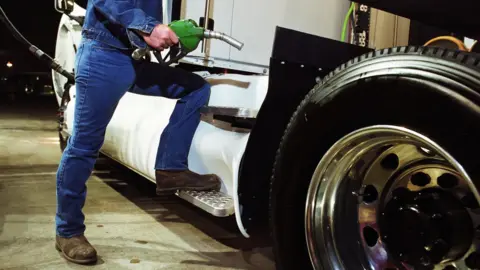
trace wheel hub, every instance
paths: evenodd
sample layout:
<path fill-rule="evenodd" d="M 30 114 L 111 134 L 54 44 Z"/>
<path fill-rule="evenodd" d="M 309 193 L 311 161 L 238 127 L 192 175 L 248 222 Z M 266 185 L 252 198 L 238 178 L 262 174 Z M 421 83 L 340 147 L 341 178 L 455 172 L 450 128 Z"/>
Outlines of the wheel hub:
<path fill-rule="evenodd" d="M 459 200 L 449 192 L 438 188 L 430 188 L 414 192 L 404 188 L 397 188 L 393 193 L 393 197 L 387 204 L 379 219 L 382 238 L 391 254 L 398 260 L 416 267 L 432 267 L 441 262 L 455 260 L 464 255 L 470 248 L 474 234 L 471 217 L 468 212 Z"/>
<path fill-rule="evenodd" d="M 311 260 L 316 269 L 380 269 L 384 270 L 441 269 L 457 270 L 480 269 L 480 207 L 477 200 L 480 196 L 470 177 L 459 163 L 446 151 L 428 138 L 411 130 L 393 126 L 374 126 L 352 132 L 333 145 L 319 163 L 312 178 L 307 199 L 305 219 L 306 225 L 306 239 Z"/>

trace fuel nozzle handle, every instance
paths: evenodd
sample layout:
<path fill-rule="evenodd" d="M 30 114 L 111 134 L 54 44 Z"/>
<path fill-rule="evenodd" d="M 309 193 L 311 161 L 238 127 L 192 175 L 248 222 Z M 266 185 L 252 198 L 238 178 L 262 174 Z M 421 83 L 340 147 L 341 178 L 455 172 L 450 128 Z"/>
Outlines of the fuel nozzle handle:
<path fill-rule="evenodd" d="M 209 30 L 205 30 L 204 34 L 204 38 L 209 39 L 216 39 L 221 40 L 234 47 L 239 50 L 241 50 L 243 47 L 244 45 L 245 44 L 235 39 L 234 38 L 223 33 Z"/>
<path fill-rule="evenodd" d="M 185 35 L 184 38 L 188 39 L 193 37 L 193 44 L 190 39 L 189 41 L 184 41 L 190 43 L 182 50 L 184 54 L 182 57 L 195 49 L 203 38 L 208 39 L 216 39 L 221 40 L 234 47 L 239 50 L 241 50 L 245 44 L 223 33 L 209 30 L 205 30 L 202 28 L 197 27 L 198 30 L 196 34 L 189 35 Z M 139 60 L 149 53 L 152 49 L 148 47 L 144 49 L 136 49 L 132 54 L 132 59 Z M 183 47 L 182 39 L 180 36 L 180 43 Z"/>

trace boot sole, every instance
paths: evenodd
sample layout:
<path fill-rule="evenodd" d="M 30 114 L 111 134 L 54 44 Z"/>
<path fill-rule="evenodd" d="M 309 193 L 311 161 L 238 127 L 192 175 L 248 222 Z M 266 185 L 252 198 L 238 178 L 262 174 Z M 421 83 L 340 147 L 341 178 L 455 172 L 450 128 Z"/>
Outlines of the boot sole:
<path fill-rule="evenodd" d="M 182 187 L 162 188 L 157 188 L 155 193 L 159 196 L 163 196 L 174 195 L 178 190 L 193 191 L 206 191 L 213 190 L 217 191 L 220 189 L 221 185 L 220 183 L 209 186 L 195 187 Z"/>
<path fill-rule="evenodd" d="M 65 254 L 58 244 L 59 243 L 55 243 L 55 246 L 56 250 L 60 252 L 65 259 L 69 261 L 77 264 L 81 264 L 86 265 L 96 263 L 98 258 L 93 258 L 89 259 L 79 260 L 71 258 Z"/>

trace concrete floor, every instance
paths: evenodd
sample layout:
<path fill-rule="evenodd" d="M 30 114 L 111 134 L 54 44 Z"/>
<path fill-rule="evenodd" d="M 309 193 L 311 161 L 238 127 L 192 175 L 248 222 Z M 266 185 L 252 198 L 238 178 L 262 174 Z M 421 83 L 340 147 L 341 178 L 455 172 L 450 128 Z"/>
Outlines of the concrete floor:
<path fill-rule="evenodd" d="M 100 259 L 96 266 L 79 266 L 66 262 L 54 248 L 54 218 L 56 205 L 55 192 L 55 174 L 61 154 L 59 149 L 55 118 L 56 105 L 53 97 L 46 101 L 9 106 L 0 103 L 0 269 L 195 269 L 274 269 L 270 247 L 252 249 L 248 249 L 248 243 L 235 229 L 235 225 L 232 219 L 222 219 L 214 218 L 175 197 L 169 198 L 160 198 L 155 195 L 153 183 L 119 166 L 111 166 L 111 161 L 103 160 L 88 183 L 88 198 L 84 209 L 87 227 L 86 235 L 98 251 Z"/>

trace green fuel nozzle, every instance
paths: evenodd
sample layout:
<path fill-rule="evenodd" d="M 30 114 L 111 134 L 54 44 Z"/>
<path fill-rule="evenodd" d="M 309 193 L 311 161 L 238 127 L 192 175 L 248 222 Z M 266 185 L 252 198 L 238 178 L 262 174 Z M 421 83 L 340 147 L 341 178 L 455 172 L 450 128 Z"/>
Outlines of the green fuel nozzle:
<path fill-rule="evenodd" d="M 182 46 L 186 51 L 190 52 L 195 50 L 203 39 L 217 39 L 222 40 L 232 46 L 240 50 L 243 48 L 243 43 L 240 42 L 231 37 L 219 32 L 208 30 L 198 26 L 194 20 L 177 20 L 168 25 L 177 35 Z"/>
<path fill-rule="evenodd" d="M 170 57 L 170 61 L 166 63 L 168 65 L 182 58 L 197 48 L 202 40 L 207 39 L 216 39 L 221 40 L 234 47 L 240 51 L 243 47 L 243 43 L 223 33 L 209 30 L 199 26 L 195 21 L 190 19 L 184 20 L 179 20 L 171 22 L 169 26 L 175 33 L 178 37 L 179 41 L 180 52 L 174 57 Z M 137 49 L 133 52 L 132 56 L 136 61 L 142 58 L 152 49 L 148 48 L 146 49 Z M 161 59 L 156 55 L 159 60 Z"/>

